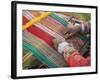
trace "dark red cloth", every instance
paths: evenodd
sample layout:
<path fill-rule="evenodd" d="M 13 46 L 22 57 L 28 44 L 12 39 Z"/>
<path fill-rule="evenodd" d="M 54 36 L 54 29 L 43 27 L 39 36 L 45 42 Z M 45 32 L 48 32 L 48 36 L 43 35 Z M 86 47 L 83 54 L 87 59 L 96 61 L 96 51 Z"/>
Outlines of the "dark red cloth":
<path fill-rule="evenodd" d="M 39 28 L 34 25 L 30 26 L 27 30 L 31 33 L 43 40 L 49 45 L 53 47 L 53 42 L 52 41 L 53 37 Z M 27 23 L 28 21 L 24 16 L 23 19 L 23 25 Z"/>
<path fill-rule="evenodd" d="M 71 67 L 76 67 L 80 66 L 78 67 L 83 66 L 90 66 L 91 61 L 89 60 L 91 60 L 90 57 L 90 56 L 86 58 L 84 58 L 84 57 L 80 55 L 80 53 L 76 51 L 77 52 L 73 52 L 69 57 L 67 57 L 66 61 L 67 59 L 67 64 Z"/>

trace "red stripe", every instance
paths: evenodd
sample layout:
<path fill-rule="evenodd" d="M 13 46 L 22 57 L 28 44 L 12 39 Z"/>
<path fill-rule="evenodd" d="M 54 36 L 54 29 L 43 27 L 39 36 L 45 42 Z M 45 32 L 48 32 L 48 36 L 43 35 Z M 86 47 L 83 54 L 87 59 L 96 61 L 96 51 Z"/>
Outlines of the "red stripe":
<path fill-rule="evenodd" d="M 52 41 L 53 37 L 39 28 L 34 25 L 33 25 L 27 29 L 28 31 L 41 39 L 45 41 L 48 45 L 53 46 L 53 42 Z M 24 17 L 23 18 L 23 24 L 24 24 L 29 21 Z"/>
<path fill-rule="evenodd" d="M 24 25 L 30 20 L 27 19 L 23 16 L 22 15 L 23 22 L 22 20 L 22 25 Z"/>

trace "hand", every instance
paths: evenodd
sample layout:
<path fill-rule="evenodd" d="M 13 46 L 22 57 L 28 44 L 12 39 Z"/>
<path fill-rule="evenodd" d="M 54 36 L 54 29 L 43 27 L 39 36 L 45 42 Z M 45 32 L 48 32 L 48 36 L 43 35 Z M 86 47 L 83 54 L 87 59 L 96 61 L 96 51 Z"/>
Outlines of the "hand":
<path fill-rule="evenodd" d="M 66 29 L 63 30 L 64 37 L 67 39 L 72 37 L 73 36 L 78 32 L 82 29 L 81 28 L 80 25 L 74 25 L 70 23 L 66 28 Z"/>
<path fill-rule="evenodd" d="M 58 50 L 58 47 L 59 43 L 64 42 L 66 40 L 57 39 L 53 39 L 54 48 L 57 50 Z"/>

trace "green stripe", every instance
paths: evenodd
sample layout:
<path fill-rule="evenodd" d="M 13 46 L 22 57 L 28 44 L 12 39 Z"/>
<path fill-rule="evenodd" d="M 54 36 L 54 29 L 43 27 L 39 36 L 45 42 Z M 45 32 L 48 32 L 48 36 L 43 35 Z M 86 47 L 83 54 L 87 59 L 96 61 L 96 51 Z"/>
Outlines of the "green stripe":
<path fill-rule="evenodd" d="M 24 41 L 23 43 L 23 47 L 24 49 L 28 49 L 32 54 L 33 55 L 39 60 L 46 65 L 51 68 L 54 68 L 55 66 L 55 68 L 60 66 L 57 65 L 44 55 L 43 54 L 43 53 L 33 46 L 29 44 Z"/>
<path fill-rule="evenodd" d="M 68 22 L 64 19 L 60 17 L 54 13 L 52 12 L 50 15 L 51 17 L 55 19 L 59 22 L 65 26 L 67 26 Z"/>
<path fill-rule="evenodd" d="M 86 41 L 88 40 L 87 36 L 79 32 L 78 34 L 77 32 L 77 35 L 81 40 Z"/>

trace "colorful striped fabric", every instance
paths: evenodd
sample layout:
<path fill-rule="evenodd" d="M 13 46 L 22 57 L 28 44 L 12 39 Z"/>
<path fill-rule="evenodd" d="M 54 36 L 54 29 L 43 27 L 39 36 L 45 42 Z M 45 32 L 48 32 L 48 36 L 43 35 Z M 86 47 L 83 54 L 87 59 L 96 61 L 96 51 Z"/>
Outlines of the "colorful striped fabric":
<path fill-rule="evenodd" d="M 33 55 L 44 64 L 48 66 L 49 67 L 53 67 L 51 68 L 57 67 L 59 67 L 55 64 L 44 55 L 43 54 L 42 52 L 33 46 L 29 44 L 26 42 L 23 43 L 23 48 L 26 49 L 28 49 L 32 54 Z"/>
<path fill-rule="evenodd" d="M 56 14 L 54 13 L 52 13 L 49 15 L 61 23 L 65 26 L 67 26 L 68 22 L 64 19 L 60 17 Z"/>
<path fill-rule="evenodd" d="M 53 46 L 53 45 L 52 41 L 53 37 L 39 28 L 34 25 L 31 26 L 31 27 L 27 29 L 29 32 L 37 36 L 46 42 L 48 45 Z M 25 23 L 25 20 L 24 21 Z M 23 24 L 24 24 L 24 23 L 23 22 Z M 44 35 L 45 35 L 45 36 L 44 37 Z"/>
<path fill-rule="evenodd" d="M 45 43 L 46 42 L 42 40 L 36 36 L 27 31 L 24 31 L 23 34 L 23 40 L 28 43 L 30 44 L 42 52 L 44 52 L 41 54 L 43 54 L 49 58 L 51 58 L 49 59 L 55 61 L 53 62 L 59 65 L 60 66 L 66 66 L 65 62 L 62 55 L 61 55 L 55 51 L 55 50 Z M 60 59 L 60 60 L 59 61 L 59 59 Z"/>
<path fill-rule="evenodd" d="M 23 31 L 23 47 L 24 49 L 28 49 L 31 53 L 31 55 L 33 55 L 40 61 L 44 64 L 49 67 L 66 67 L 67 65 L 62 55 L 61 55 L 57 52 L 58 51 L 54 49 L 52 40 L 55 38 L 62 39 L 60 40 L 65 40 L 64 35 L 62 35 L 61 31 L 65 29 L 67 26 L 69 22 L 67 19 L 71 18 L 67 16 L 66 17 L 65 19 L 62 15 L 61 15 L 57 13 L 53 12 L 52 11 L 49 15 L 35 23 L 34 23 L 27 28 L 27 29 Z M 66 40 L 68 42 L 72 44 L 73 44 L 74 48 L 75 47 L 78 51 L 82 45 L 84 45 L 84 43 L 86 40 L 88 38 L 80 33 L 76 34 L 80 37 L 74 36 L 73 38 Z M 40 15 L 45 12 L 32 11 L 24 10 L 23 11 L 22 17 L 23 19 L 23 25 L 24 25 L 31 20 L 35 19 L 40 16 Z"/>
<path fill-rule="evenodd" d="M 35 56 L 34 58 L 34 54 L 33 56 L 31 52 L 27 50 L 27 52 L 24 48 L 25 52 L 24 50 L 23 55 L 24 53 L 23 58 L 23 69 L 30 69 L 32 67 L 34 69 L 38 67 L 41 68 L 40 64 L 41 65 L 43 64 L 37 59 L 36 58 Z M 45 65 L 44 64 L 44 66 L 45 66 Z"/>
<path fill-rule="evenodd" d="M 32 33 L 33 33 L 33 34 L 38 36 L 39 38 L 43 37 L 41 38 L 48 43 L 48 44 L 52 46 L 53 42 L 52 44 L 52 39 L 56 37 L 59 38 L 63 39 L 64 41 L 64 38 L 55 32 L 52 31 L 50 32 L 50 29 L 46 28 L 48 29 L 50 33 L 53 33 L 52 35 L 54 36 L 52 36 L 46 32 L 45 31 L 47 30 L 40 29 L 38 25 L 40 24 L 35 25 L 37 24 L 33 25 L 27 30 Z M 24 21 L 23 19 L 23 24 L 24 24 L 29 21 L 24 17 L 23 16 Z M 43 26 L 42 25 L 42 27 L 43 27 Z M 40 33 L 41 33 L 41 34 L 40 35 Z M 45 35 L 45 36 L 44 37 L 44 35 Z"/>
<path fill-rule="evenodd" d="M 38 23 L 34 24 L 34 25 L 47 33 L 53 37 L 56 38 L 60 39 L 65 40 L 64 37 L 55 32 L 43 25 L 39 23 Z M 27 17 L 27 15 L 24 15 L 23 18 L 23 24 L 24 24 L 30 20 L 32 20 L 30 19 L 34 17 Z"/>
<path fill-rule="evenodd" d="M 34 24 L 34 25 L 41 29 L 55 38 L 55 37 L 59 39 L 63 39 L 64 41 L 64 36 L 59 34 L 59 33 L 53 31 L 53 28 L 51 29 L 46 26 L 45 26 L 40 23 L 38 23 Z M 25 21 L 27 22 L 33 18 L 35 17 L 31 14 L 32 13 L 26 12 L 23 14 L 23 20 L 24 18 L 23 23 L 24 25 Z M 60 26 L 61 26 L 61 25 L 60 24 Z"/>
<path fill-rule="evenodd" d="M 68 21 L 65 20 L 64 18 L 61 17 L 61 16 L 58 16 L 59 15 L 53 12 L 49 15 L 53 18 L 50 19 L 49 20 L 45 20 L 49 18 L 49 16 L 41 20 L 40 22 L 42 25 L 44 25 L 50 29 L 58 33 L 58 34 L 61 34 L 59 32 L 62 31 L 64 29 L 64 27 L 66 27 L 68 23 Z M 27 15 L 27 17 L 29 17 L 29 18 L 33 19 L 33 16 L 34 16 L 34 18 L 37 17 L 36 13 L 34 12 L 35 13 L 35 16 L 34 15 L 32 15 L 33 13 L 32 11 L 25 11 L 24 14 L 26 13 L 25 17 Z M 87 37 L 84 34 L 78 33 L 77 35 L 80 39 L 87 41 Z M 57 23 L 56 26 L 54 24 L 51 24 L 54 23 L 54 21 L 58 22 L 57 21 L 60 22 L 61 24 L 63 24 L 63 23 L 61 23 L 62 22 L 66 23 L 66 26 L 64 26 L 62 27 L 62 25 L 60 25 L 58 26 Z M 38 14 L 38 17 L 40 15 L 40 12 L 37 13 Z M 50 20 L 53 19 L 53 21 Z M 52 15 L 54 15 L 52 16 Z M 51 22 L 53 22 L 51 23 Z M 59 26 L 61 26 L 59 27 Z M 31 13 L 32 13 L 32 14 Z M 38 14 L 39 13 L 39 14 Z M 63 17 L 64 17 L 64 16 Z M 53 19 L 54 18 L 54 19 Z M 68 19 L 68 18 L 67 18 Z M 55 19 L 55 20 L 54 20 Z"/>

